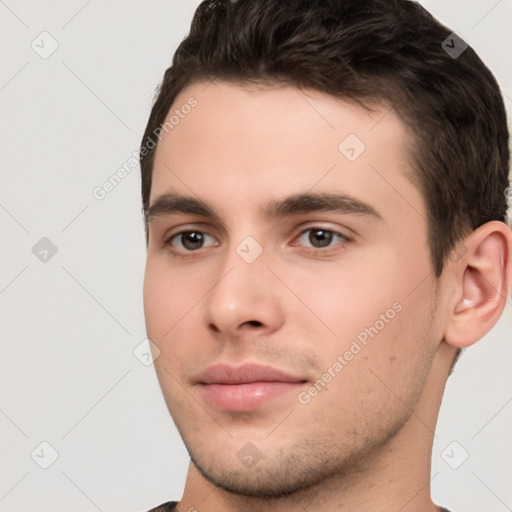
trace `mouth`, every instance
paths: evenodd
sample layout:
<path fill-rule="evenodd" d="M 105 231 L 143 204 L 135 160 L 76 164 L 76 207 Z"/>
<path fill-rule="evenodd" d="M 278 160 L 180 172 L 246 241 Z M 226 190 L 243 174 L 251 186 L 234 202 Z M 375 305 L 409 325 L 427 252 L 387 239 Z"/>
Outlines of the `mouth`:
<path fill-rule="evenodd" d="M 216 365 L 209 368 L 199 376 L 197 381 L 201 394 L 208 404 L 223 411 L 236 412 L 250 411 L 266 404 L 294 390 L 296 391 L 307 383 L 307 379 L 294 376 L 273 367 L 249 364 L 238 367 L 223 365 Z"/>

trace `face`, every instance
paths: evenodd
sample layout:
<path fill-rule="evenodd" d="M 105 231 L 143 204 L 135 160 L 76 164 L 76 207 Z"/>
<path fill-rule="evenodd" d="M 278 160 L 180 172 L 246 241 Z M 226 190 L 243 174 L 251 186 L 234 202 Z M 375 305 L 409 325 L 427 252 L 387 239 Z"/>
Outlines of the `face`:
<path fill-rule="evenodd" d="M 436 284 L 428 252 L 425 203 L 420 193 L 407 176 L 412 172 L 407 160 L 407 131 L 399 118 L 382 106 L 371 111 L 317 92 L 298 91 L 289 87 L 260 88 L 219 82 L 192 84 L 180 93 L 169 115 L 179 108 L 182 115 L 158 144 L 154 164 L 144 298 L 147 335 L 160 352 L 154 363 L 166 403 L 192 459 L 203 476 L 223 489 L 251 496 L 276 496 L 310 486 L 368 460 L 406 424 L 422 393 L 439 341 L 439 327 L 433 323 Z"/>

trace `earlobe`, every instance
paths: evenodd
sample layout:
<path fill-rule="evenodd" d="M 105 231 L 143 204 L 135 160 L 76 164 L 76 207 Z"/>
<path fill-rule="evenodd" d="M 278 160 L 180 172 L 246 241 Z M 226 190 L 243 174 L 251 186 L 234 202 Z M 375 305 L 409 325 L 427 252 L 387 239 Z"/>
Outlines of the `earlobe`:
<path fill-rule="evenodd" d="M 480 340 L 495 325 L 502 313 L 507 301 L 512 278 L 512 233 L 506 224 L 498 221 L 493 221 L 483 225 L 474 231 L 465 239 L 464 243 L 467 249 L 462 258 L 454 264 L 454 277 L 458 277 L 456 290 L 447 322 L 444 340 L 449 344 L 458 348 L 465 348 Z"/>

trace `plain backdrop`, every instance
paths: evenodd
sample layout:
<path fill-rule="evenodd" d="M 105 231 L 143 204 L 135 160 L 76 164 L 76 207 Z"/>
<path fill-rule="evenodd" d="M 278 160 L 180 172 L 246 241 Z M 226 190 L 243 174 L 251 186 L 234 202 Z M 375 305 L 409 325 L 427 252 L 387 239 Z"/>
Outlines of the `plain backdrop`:
<path fill-rule="evenodd" d="M 132 166 L 123 181 L 100 201 L 92 193 L 136 153 L 152 103 L 153 93 L 189 25 L 198 0 L 101 2 L 97 0 L 46 1 L 0 0 L 2 64 L 0 70 L 1 185 L 0 190 L 1 267 L 0 276 L 1 353 L 0 358 L 0 512 L 119 511 L 142 512 L 166 500 L 181 498 L 189 458 L 166 409 L 152 366 L 145 366 L 145 328 L 142 299 L 145 246 L 141 213 L 139 166 Z M 464 354 L 447 386 L 432 456 L 432 490 L 434 499 L 458 512 L 505 512 L 512 509 L 512 386 L 510 375 L 512 356 L 512 300 L 494 331 Z M 512 108 L 511 34 L 512 0 L 425 0 L 423 5 L 475 48 L 499 80 L 509 112 Z"/>

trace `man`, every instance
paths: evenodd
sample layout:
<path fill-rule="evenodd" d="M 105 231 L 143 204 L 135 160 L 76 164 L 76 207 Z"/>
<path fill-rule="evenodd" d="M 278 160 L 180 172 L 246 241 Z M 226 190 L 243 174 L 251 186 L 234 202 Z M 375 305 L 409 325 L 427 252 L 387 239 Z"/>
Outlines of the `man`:
<path fill-rule="evenodd" d="M 360 511 L 398 512 L 440 511 L 430 497 L 430 460 L 435 426 L 446 380 L 461 350 L 477 342 L 494 326 L 504 309 L 512 280 L 512 234 L 506 222 L 509 157 L 505 108 L 495 79 L 470 47 L 416 3 L 405 0 L 206 0 L 197 9 L 189 36 L 182 42 L 165 74 L 143 138 L 141 150 L 142 191 L 148 247 L 144 291 L 146 326 L 156 357 L 155 366 L 166 403 L 191 457 L 182 501 L 160 505 L 155 511 L 233 512 Z"/>

